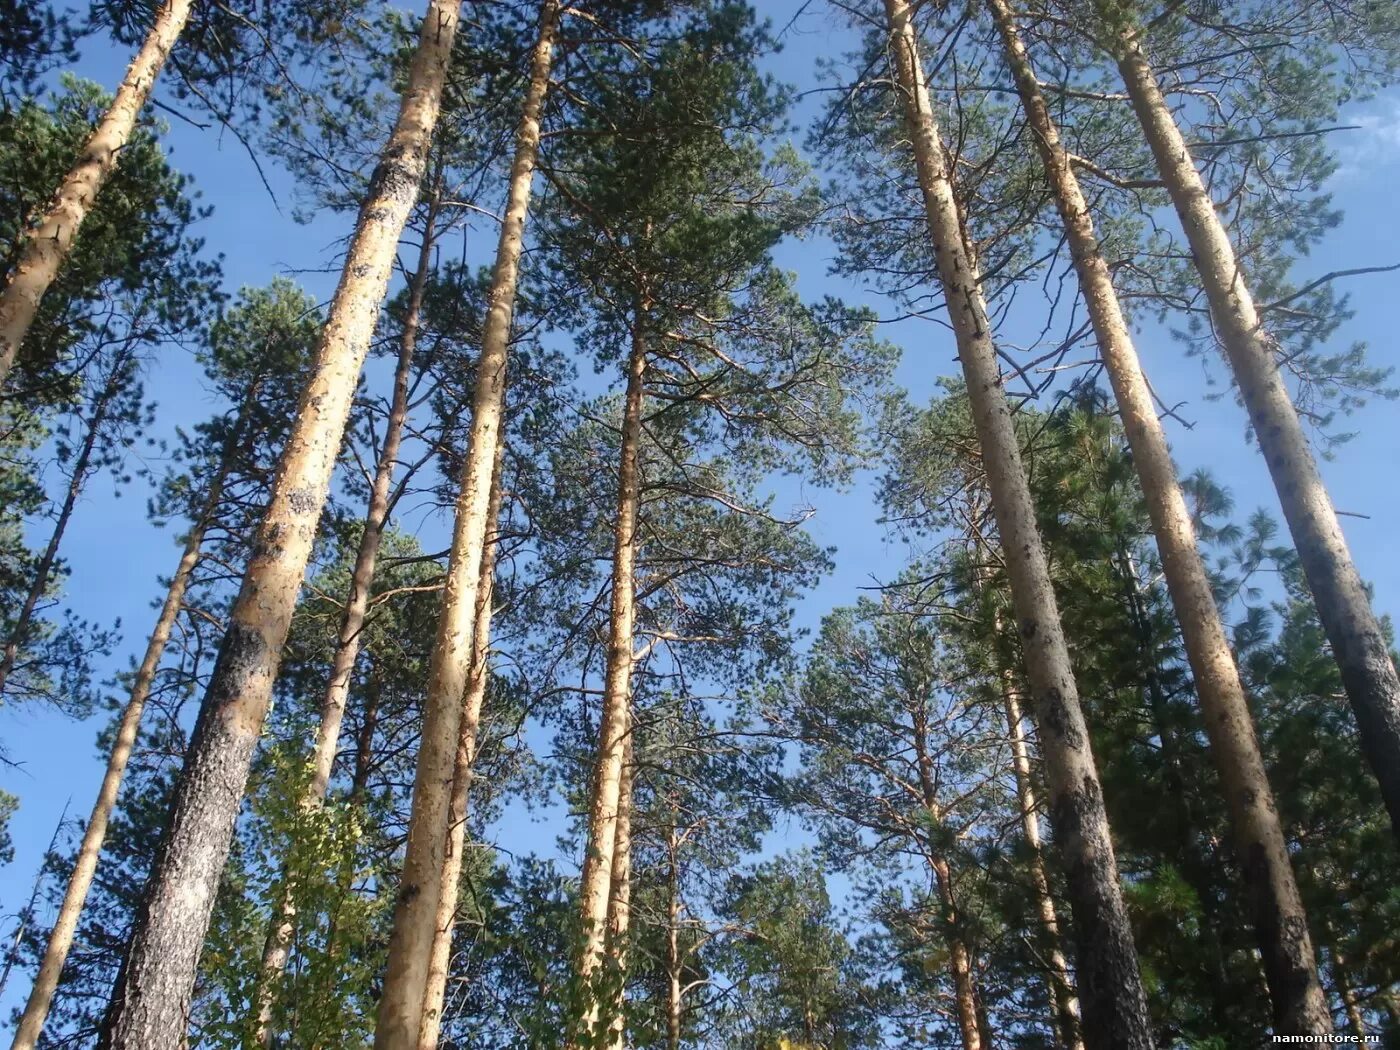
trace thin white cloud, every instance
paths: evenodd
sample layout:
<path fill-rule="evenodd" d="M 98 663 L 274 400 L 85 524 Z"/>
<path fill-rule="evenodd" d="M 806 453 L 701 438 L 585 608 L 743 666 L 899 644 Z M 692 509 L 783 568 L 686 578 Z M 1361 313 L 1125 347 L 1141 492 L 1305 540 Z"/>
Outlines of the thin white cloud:
<path fill-rule="evenodd" d="M 1400 169 L 1400 93 L 1389 92 L 1346 115 L 1345 123 L 1358 126 L 1356 130 L 1338 133 L 1337 146 L 1338 168 L 1334 176 L 1336 181 L 1372 178 L 1381 173 L 1392 174 Z"/>

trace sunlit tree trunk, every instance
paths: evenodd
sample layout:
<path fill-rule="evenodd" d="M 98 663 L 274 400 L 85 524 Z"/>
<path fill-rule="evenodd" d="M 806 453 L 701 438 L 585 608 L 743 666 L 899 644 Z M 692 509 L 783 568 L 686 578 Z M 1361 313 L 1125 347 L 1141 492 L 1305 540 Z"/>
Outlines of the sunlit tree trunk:
<path fill-rule="evenodd" d="M 406 849 L 376 1027 L 375 1050 L 417 1050 L 437 916 L 454 769 L 464 695 L 473 653 L 475 615 L 497 442 L 502 419 L 509 342 L 527 214 L 540 135 L 540 114 L 546 95 L 560 10 L 557 0 L 546 0 L 541 9 L 539 34 L 532 57 L 530 78 L 521 112 L 505 210 L 494 267 L 473 400 L 468 451 L 455 510 L 455 522 L 441 612 L 432 654 Z"/>
<path fill-rule="evenodd" d="M 471 786 L 478 747 L 481 712 L 490 677 L 490 644 L 495 570 L 499 540 L 496 533 L 502 500 L 501 460 L 504 447 L 503 433 L 499 435 L 488 510 L 491 532 L 482 553 L 481 576 L 477 592 L 472 661 L 462 707 L 449 810 L 449 825 L 440 882 L 439 899 L 425 995 L 418 1050 L 437 1050 L 450 966 L 466 837 Z"/>
<path fill-rule="evenodd" d="M 936 260 L 962 364 L 1017 618 L 1018 633 L 1034 698 L 1057 845 L 1065 863 L 1078 949 L 1078 978 L 1085 1044 L 1092 1050 L 1142 1050 L 1154 1046 L 1146 1003 L 1120 885 L 1100 784 L 1062 630 L 1009 407 L 1004 392 L 982 290 L 936 125 L 907 0 L 885 0 L 893 56 Z"/>
<path fill-rule="evenodd" d="M 110 107 L 95 128 L 43 214 L 26 233 L 14 267 L 0 293 L 0 388 L 4 385 L 44 295 L 59 272 L 81 224 L 92 209 L 97 196 L 115 168 L 123 147 L 128 143 L 155 82 L 187 21 L 194 0 L 167 0 L 158 11 L 149 34 L 129 66 Z"/>
<path fill-rule="evenodd" d="M 111 374 L 96 398 L 72 463 L 71 474 L 49 538 L 35 567 L 28 591 L 0 656 L 0 697 L 15 669 L 19 655 L 32 628 L 39 603 L 48 592 L 58 560 L 58 553 L 73 513 L 95 466 L 93 461 L 102 433 L 102 429 L 123 386 L 131 380 L 131 358 L 125 357 L 115 363 Z"/>
<path fill-rule="evenodd" d="M 632 864 L 632 821 L 635 768 L 634 757 L 634 730 L 630 723 L 624 737 L 624 752 L 619 794 L 618 812 L 610 887 L 610 896 L 607 923 L 607 949 L 612 977 L 608 1047 L 612 1050 L 623 1050 L 626 1037 L 625 999 L 630 919 Z"/>
<path fill-rule="evenodd" d="M 640 453 L 647 354 L 644 329 L 645 305 L 638 307 L 634 323 L 620 440 L 618 488 L 613 550 L 609 630 L 598 748 L 593 776 L 586 848 L 580 884 L 581 940 L 576 972 L 583 992 L 580 1017 L 572 1019 L 578 1037 L 585 1043 L 594 1037 L 601 1006 L 594 986 L 604 958 L 612 874 L 617 835 L 634 655 L 635 568 L 640 491 Z"/>
<path fill-rule="evenodd" d="M 255 749 L 361 371 L 405 223 L 418 194 L 450 60 L 460 0 L 430 0 L 395 126 L 371 179 L 309 379 L 277 471 L 269 501 L 207 690 L 176 790 L 170 821 L 160 848 L 113 995 L 99 1045 L 112 1050 L 151 1050 L 182 1045 L 196 968 Z"/>
<path fill-rule="evenodd" d="M 1395 834 L 1400 837 L 1400 683 L 1383 634 L 1352 558 L 1313 454 L 1277 365 L 1277 345 L 1262 323 L 1227 232 L 1164 97 L 1133 26 L 1119 31 L 1118 67 L 1164 183 L 1179 216 L 1209 303 L 1215 332 L 1228 358 L 1256 437 L 1276 487 L 1290 531 L 1359 726 L 1362 748 L 1378 779 Z M 1299 912 L 1280 914 L 1280 922 L 1290 922 Z M 1281 975 L 1301 986 L 1305 977 Z M 1107 22 L 1115 13 L 1100 8 Z M 1316 984 L 1315 966 L 1309 979 Z"/>
<path fill-rule="evenodd" d="M 205 533 L 221 501 L 234 450 L 242 438 L 249 412 L 256 402 L 261 383 L 255 381 L 245 397 L 238 416 L 223 445 L 215 475 L 210 479 L 206 497 L 187 535 L 181 555 L 119 721 L 104 777 L 75 859 L 73 869 L 30 994 L 16 1030 L 12 1050 L 31 1050 L 37 1045 L 74 938 L 87 895 L 91 887 L 111 817 L 138 732 L 145 705 L 184 602 L 184 597 L 199 559 Z"/>
<path fill-rule="evenodd" d="M 996 24 L 1064 226 L 1076 272 L 1144 494 L 1165 577 L 1193 675 L 1214 762 L 1222 782 L 1234 833 L 1234 843 L 1251 901 L 1254 925 L 1273 1002 L 1276 1029 L 1281 1033 L 1322 1035 L 1330 1031 L 1330 1019 L 1318 977 L 1303 904 L 1292 871 L 1286 843 L 1244 692 L 1162 428 L 1081 189 L 1040 88 L 1007 0 L 986 0 Z"/>
<path fill-rule="evenodd" d="M 680 943 L 680 925 L 681 911 L 679 850 L 680 846 L 679 815 L 673 802 L 672 821 L 667 840 L 667 920 L 666 943 L 667 1003 L 666 1014 L 666 1050 L 680 1050 L 684 1017 L 683 988 L 683 960 Z"/>
<path fill-rule="evenodd" d="M 318 809 L 324 804 L 337 753 L 342 723 L 368 615 L 378 556 L 391 509 L 393 481 L 408 413 L 413 362 L 417 346 L 424 292 L 431 269 L 437 200 L 428 201 L 428 215 L 416 267 L 411 279 L 393 382 L 391 402 L 342 615 L 327 685 L 320 703 L 318 729 L 312 753 L 312 774 L 301 804 L 308 812 Z M 295 886 L 284 868 L 279 903 L 266 937 L 254 1000 L 258 1007 L 257 1043 L 270 1047 L 273 1036 L 271 1022 L 278 984 L 286 966 L 296 922 Z"/>

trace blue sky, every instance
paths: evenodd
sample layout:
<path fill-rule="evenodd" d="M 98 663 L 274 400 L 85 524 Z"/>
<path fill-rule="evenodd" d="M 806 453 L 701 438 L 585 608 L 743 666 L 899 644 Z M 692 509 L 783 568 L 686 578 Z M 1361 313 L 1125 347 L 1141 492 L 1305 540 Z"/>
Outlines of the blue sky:
<path fill-rule="evenodd" d="M 292 223 L 290 181 L 278 171 L 271 174 L 283 207 L 276 209 L 242 147 L 230 137 L 175 123 L 167 140 L 175 167 L 191 175 L 215 213 L 199 230 L 212 250 L 224 253 L 227 289 L 264 284 L 278 273 L 290 273 L 322 300 L 329 294 L 336 275 L 320 272 L 349 228 L 351 216 L 324 219 L 309 227 Z M 124 639 L 118 667 L 139 651 L 153 618 L 158 576 L 171 572 L 177 555 L 170 530 L 155 532 L 146 520 L 143 487 L 114 500 L 107 478 L 96 479 L 72 525 L 63 553 L 73 569 L 68 600 L 79 614 L 99 622 L 122 618 Z M 0 786 L 20 796 L 22 805 L 12 824 L 17 858 L 0 871 L 0 911 L 10 915 L 22 906 L 55 822 L 70 797 L 72 815 L 86 816 L 103 768 L 93 743 L 102 719 L 77 723 L 40 710 L 0 710 L 0 733 L 21 768 L 0 770 Z M 1330 187 L 1348 217 L 1297 273 L 1304 280 L 1335 269 L 1400 262 L 1400 211 L 1394 204 L 1400 177 L 1400 92 L 1359 105 L 1347 118 L 1361 129 L 1339 135 L 1334 142 L 1342 164 Z M 1349 513 L 1343 523 L 1362 574 L 1374 582 L 1379 611 L 1400 612 L 1400 564 L 1385 538 L 1400 518 L 1400 406 L 1374 402 L 1353 421 L 1360 434 L 1322 468 L 1338 508 Z M 1185 402 L 1182 414 L 1195 423 L 1189 431 L 1168 419 L 1168 432 L 1183 471 L 1206 466 L 1233 491 L 1240 517 L 1259 506 L 1279 514 L 1263 462 L 1245 440 L 1244 415 L 1231 401 L 1205 402 L 1200 361 L 1188 360 L 1168 332 L 1151 326 L 1138 336 L 1145 367 L 1165 402 Z M 853 602 L 860 587 L 894 575 L 906 549 L 878 525 L 871 472 L 845 494 L 805 493 L 819 510 L 809 527 L 818 542 L 837 547 L 837 571 L 813 592 L 800 611 L 801 622 L 812 626 L 831 606 Z M 1356 277 L 1348 284 L 1358 316 L 1339 334 L 1337 345 L 1360 339 L 1369 343 L 1374 362 L 1400 366 L 1400 273 Z M 164 356 L 150 375 L 148 391 L 159 404 L 158 438 L 206 417 L 219 407 L 200 387 L 197 367 L 178 349 Z M 904 347 L 898 378 L 920 398 L 956 366 L 948 330 L 931 322 L 908 321 L 889 326 L 883 335 Z M 815 4 L 784 35 L 785 51 L 771 63 L 775 74 L 802 87 L 813 86 L 815 60 L 848 50 L 851 37 Z M 886 316 L 894 311 L 861 290 L 828 276 L 830 244 L 819 241 L 783 248 L 779 261 L 798 272 L 800 286 L 808 297 L 830 294 L 870 303 Z M 91 47 L 74 71 L 110 87 L 118 81 L 127 53 L 99 54 Z M 799 0 L 759 0 L 760 11 L 782 28 L 802 6 Z M 1 1015 L 27 990 L 27 981 L 17 973 L 0 1008 Z M 532 845 L 550 836 L 522 830 Z"/>

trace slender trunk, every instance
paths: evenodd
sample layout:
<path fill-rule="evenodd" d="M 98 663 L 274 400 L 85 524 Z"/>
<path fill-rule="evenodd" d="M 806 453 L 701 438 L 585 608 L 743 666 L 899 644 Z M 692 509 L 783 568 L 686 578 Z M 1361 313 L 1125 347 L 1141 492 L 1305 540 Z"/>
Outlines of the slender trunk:
<path fill-rule="evenodd" d="M 0 295 L 0 388 L 4 385 L 44 295 L 59 272 L 81 224 L 93 208 L 95 199 L 115 168 L 123 148 L 127 145 L 153 86 L 189 16 L 193 0 L 167 0 L 158 11 L 150 33 L 129 66 L 110 107 L 98 123 L 43 214 L 26 233 L 15 264 Z"/>
<path fill-rule="evenodd" d="M 1083 195 L 1020 36 L 1008 0 L 986 0 L 998 28 L 1069 242 L 1073 263 L 1116 400 L 1146 502 L 1163 569 L 1193 675 L 1216 768 L 1222 781 L 1272 1000 L 1276 1031 L 1290 1034 L 1324 1034 L 1330 1031 L 1330 1020 L 1318 976 L 1302 901 L 1293 875 L 1284 835 L 1244 692 L 1162 428 Z"/>
<path fill-rule="evenodd" d="M 983 1041 L 978 1016 L 978 994 L 974 977 L 972 955 L 967 945 L 955 896 L 951 866 L 932 839 L 925 844 L 942 909 L 941 932 L 949 951 L 949 967 L 954 986 L 957 1017 L 963 1050 L 983 1050 Z M 943 826 L 944 814 L 938 800 L 933 775 L 933 763 L 928 747 L 926 725 L 921 708 L 911 709 L 914 737 L 914 746 L 923 806 L 933 826 L 937 828 Z M 922 696 L 916 696 L 913 703 L 922 705 Z"/>
<path fill-rule="evenodd" d="M 439 899 L 417 1050 L 436 1050 L 439 1041 L 453 939 L 466 837 L 470 792 L 478 746 L 481 713 L 490 675 L 489 656 L 495 569 L 499 539 L 496 532 L 502 500 L 501 462 L 505 443 L 498 434 L 496 457 L 488 507 L 489 534 L 482 554 L 481 575 L 477 591 L 472 660 L 463 703 L 454 765 L 447 837 L 440 880 Z"/>
<path fill-rule="evenodd" d="M 635 767 L 634 758 L 634 728 L 630 723 L 624 737 L 624 751 L 619 792 L 618 814 L 610 882 L 610 895 L 607 922 L 607 948 L 610 968 L 611 994 L 608 1047 L 612 1050 L 623 1050 L 626 1039 L 625 1000 L 630 914 L 632 863 L 632 821 Z"/>
<path fill-rule="evenodd" d="M 111 816 L 137 736 L 141 718 L 200 555 L 205 532 L 221 500 L 233 451 L 237 446 L 262 383 L 256 380 L 245 397 L 237 420 L 224 443 L 217 470 L 209 485 L 203 504 L 185 540 L 183 551 L 132 685 L 132 689 L 120 719 L 104 776 L 76 857 L 70 878 L 12 1045 L 12 1050 L 31 1050 L 36 1046 L 44 1025 L 92 883 Z"/>
<path fill-rule="evenodd" d="M 1006 400 L 980 282 L 934 118 L 907 0 L 885 0 L 893 50 L 931 238 L 962 365 L 1018 620 L 1018 633 L 1034 696 L 1054 827 L 1064 861 L 1078 944 L 1078 982 L 1082 1001 L 1084 1041 L 1091 1050 L 1143 1050 L 1154 1046 L 1146 1003 L 1124 904 L 1098 776 L 1057 609 L 1009 407 Z"/>
<path fill-rule="evenodd" d="M 421 744 L 418 754 L 407 843 L 376 1026 L 375 1050 L 417 1050 L 433 940 L 435 933 L 452 782 L 465 687 L 472 659 L 476 605 L 498 433 L 501 426 L 509 341 L 533 173 L 538 150 L 540 114 L 547 89 L 559 14 L 558 0 L 545 0 L 520 120 L 505 213 L 498 246 L 474 394 L 468 456 L 463 468 L 443 602 L 430 665 Z"/>
<path fill-rule="evenodd" d="M 683 994 L 683 961 L 680 946 L 680 916 L 681 912 L 678 814 L 673 803 L 672 825 L 668 837 L 667 918 L 666 964 L 667 977 L 666 1050 L 680 1050 L 684 1015 Z"/>
<path fill-rule="evenodd" d="M 1231 366 L 1255 434 L 1276 487 L 1289 528 L 1358 723 L 1363 751 L 1378 779 L 1395 834 L 1400 838 L 1400 683 L 1387 644 L 1351 555 L 1303 428 L 1277 365 L 1277 343 L 1263 326 L 1228 235 L 1139 42 L 1137 31 L 1130 27 L 1121 31 L 1118 67 L 1188 241 L 1208 300 L 1215 330 Z M 1290 924 L 1301 912 L 1280 912 L 1279 923 Z M 1304 976 L 1279 974 L 1302 988 Z M 1263 863 L 1250 855 L 1246 868 Z"/>
<path fill-rule="evenodd" d="M 391 491 L 408 410 L 413 360 L 416 351 L 424 293 L 431 267 L 437 199 L 429 201 L 426 227 L 411 285 L 399 345 L 390 408 L 345 602 L 328 682 L 320 704 L 318 729 L 312 756 L 312 776 L 301 802 L 308 812 L 321 808 L 327 794 L 354 670 L 360 654 L 378 556 L 391 507 Z M 267 934 L 254 998 L 258 1011 L 256 1039 L 260 1046 L 270 1047 L 273 1035 L 270 1023 L 278 985 L 286 966 L 296 921 L 295 886 L 284 868 L 278 906 Z"/>
<path fill-rule="evenodd" d="M 1078 1003 L 1061 943 L 1061 930 L 1045 864 L 1028 744 L 1024 732 L 1024 719 L 1009 670 L 1001 672 L 1001 693 L 1008 727 L 1013 769 L 1024 837 L 1030 856 L 1029 865 L 1033 890 L 1044 939 L 1048 983 L 1056 1015 L 1056 1027 L 1061 1045 L 1067 1050 L 1083 1050 Z M 1003 628 L 998 615 L 995 631 L 1000 635 Z"/>
<path fill-rule="evenodd" d="M 124 364 L 119 362 L 96 402 L 75 459 L 63 502 L 43 552 L 36 566 L 30 586 L 0 657 L 0 697 L 16 666 L 20 651 L 33 624 L 33 618 L 40 602 L 48 590 L 60 547 L 75 508 L 88 479 L 101 430 L 126 374 Z"/>
<path fill-rule="evenodd" d="M 1367 1027 L 1357 994 L 1349 978 L 1346 960 L 1333 943 L 1331 951 L 1332 971 L 1335 986 L 1344 1008 L 1350 1033 L 1360 1045 L 1365 1045 L 1367 1038 Z"/>
<path fill-rule="evenodd" d="M 297 417 L 280 461 L 270 498 L 201 709 L 175 795 L 172 812 L 116 986 L 99 1045 L 110 1050 L 152 1050 L 180 1045 L 184 1038 L 197 963 L 251 763 L 360 374 L 406 219 L 417 197 L 451 55 L 460 0 L 430 0 L 396 124 L 372 178 Z"/>
<path fill-rule="evenodd" d="M 581 943 L 576 972 L 584 993 L 581 1017 L 573 1018 L 574 1029 L 586 1044 L 598 1021 L 600 1005 L 594 984 L 604 955 L 630 699 L 630 681 L 634 657 L 635 567 L 640 490 L 640 451 L 647 356 L 643 322 L 645 307 L 639 306 L 634 324 L 620 442 L 618 490 L 612 572 L 609 632 L 603 697 L 586 848 L 580 881 Z"/>

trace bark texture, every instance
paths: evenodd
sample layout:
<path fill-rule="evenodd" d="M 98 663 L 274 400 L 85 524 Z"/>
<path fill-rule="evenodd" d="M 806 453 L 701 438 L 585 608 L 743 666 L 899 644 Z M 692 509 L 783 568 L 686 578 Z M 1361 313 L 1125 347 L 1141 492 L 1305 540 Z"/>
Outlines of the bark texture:
<path fill-rule="evenodd" d="M 892 53 L 938 268 L 962 364 L 1018 621 L 1017 629 L 1034 698 L 1055 833 L 1064 862 L 1075 925 L 1084 1041 L 1091 1050 L 1148 1050 L 1153 1041 L 1137 959 L 1126 914 L 1100 786 L 1008 404 L 1005 396 L 979 279 L 933 113 L 907 0 L 885 0 Z"/>
<path fill-rule="evenodd" d="M 593 776 L 586 849 L 580 882 L 581 942 L 577 972 L 583 992 L 581 1016 L 573 1019 L 576 1031 L 583 1042 L 595 1037 L 601 1006 L 595 985 L 605 954 L 612 876 L 617 837 L 629 715 L 631 675 L 634 661 L 635 569 L 640 493 L 640 456 L 647 354 L 644 327 L 645 306 L 639 306 L 634 323 L 620 442 L 618 488 L 612 564 L 609 632 L 598 748 Z"/>
<path fill-rule="evenodd" d="M 1013 76 L 1061 217 L 1102 360 L 1110 380 L 1146 502 L 1164 574 L 1194 679 L 1213 758 L 1225 795 L 1237 854 L 1252 907 L 1252 918 L 1270 990 L 1276 1029 L 1281 1033 L 1322 1035 L 1330 1031 L 1330 1018 L 1318 975 L 1304 910 L 1248 704 L 1170 454 L 1170 450 L 1097 237 L 1089 209 L 1038 82 L 1007 0 L 986 0 L 998 28 Z"/>
<path fill-rule="evenodd" d="M 373 175 L 291 435 L 281 457 L 270 498 L 201 708 L 176 792 L 172 812 L 117 982 L 99 1046 L 113 1050 L 163 1050 L 183 1044 L 198 959 L 252 760 L 355 391 L 404 225 L 418 194 L 456 32 L 460 0 L 430 0 L 396 123 Z"/>
<path fill-rule="evenodd" d="M 619 794 L 618 814 L 610 882 L 610 897 L 607 924 L 607 951 L 614 980 L 608 1017 L 609 1025 L 608 1047 L 612 1050 L 624 1050 L 626 1033 L 625 999 L 631 895 L 633 786 L 635 773 L 633 726 L 629 725 L 624 737 L 624 752 Z"/>
<path fill-rule="evenodd" d="M 221 500 L 232 452 L 241 438 L 250 409 L 257 397 L 258 383 L 254 384 L 244 401 L 238 421 L 225 442 L 218 471 L 210 483 L 205 502 L 186 537 L 182 553 L 132 685 L 132 691 L 120 718 L 106 770 L 76 857 L 70 878 L 12 1044 L 12 1050 L 33 1050 L 39 1040 L 93 880 L 108 827 L 136 738 L 143 712 L 199 558 L 205 532 Z"/>
<path fill-rule="evenodd" d="M 505 212 L 495 262 L 472 409 L 469 449 L 460 486 L 442 609 L 431 660 L 421 745 L 418 755 L 403 874 L 400 883 L 375 1034 L 375 1050 L 417 1050 L 437 915 L 462 702 L 472 659 L 476 605 L 496 448 L 502 418 L 510 331 L 539 136 L 541 110 L 546 95 L 560 10 L 557 0 L 546 0 L 541 9 L 540 26 L 519 125 Z"/>
<path fill-rule="evenodd" d="M 1275 485 L 1288 526 L 1359 727 L 1362 748 L 1378 780 L 1396 837 L 1400 837 L 1400 682 L 1379 623 L 1348 548 L 1335 511 L 1277 363 L 1277 345 L 1263 325 L 1230 240 L 1133 27 L 1119 30 L 1117 64 L 1133 107 L 1185 232 L 1209 303 L 1214 329 L 1230 364 L 1253 429 Z M 1101 13 L 1106 22 L 1114 14 L 1101 6 Z"/>
<path fill-rule="evenodd" d="M 489 659 L 495 570 L 499 539 L 493 531 L 484 547 L 476 601 L 472 662 L 464 697 L 454 764 L 452 791 L 449 806 L 449 823 L 440 880 L 439 900 L 429 964 L 418 1050 L 436 1050 L 439 1041 L 456 918 L 472 782 L 478 746 L 481 713 L 490 675 Z M 504 444 L 499 435 L 487 519 L 494 531 L 498 523 L 502 499 L 501 463 Z"/>
<path fill-rule="evenodd" d="M 86 216 L 91 212 L 97 196 L 115 168 L 122 148 L 128 143 L 153 86 L 188 18 L 194 0 L 167 0 L 158 11 L 150 33 L 129 66 L 112 103 L 88 139 L 72 169 L 67 173 L 44 214 L 28 231 L 16 263 L 0 295 L 0 388 L 4 385 L 44 295 L 56 277 Z"/>
<path fill-rule="evenodd" d="M 416 351 L 424 292 L 431 268 L 436 201 L 428 204 L 428 220 L 409 291 L 393 382 L 391 402 L 341 620 L 327 686 L 320 703 L 318 728 L 312 755 L 312 776 L 301 804 L 307 811 L 319 810 L 326 798 L 337 752 L 352 677 L 359 658 L 380 547 L 391 509 L 393 481 L 408 413 L 413 360 Z M 284 870 L 280 903 L 266 938 L 254 1000 L 258 1009 L 257 1043 L 269 1047 L 273 1037 L 271 1024 L 278 983 L 286 967 L 296 922 L 295 888 Z"/>

